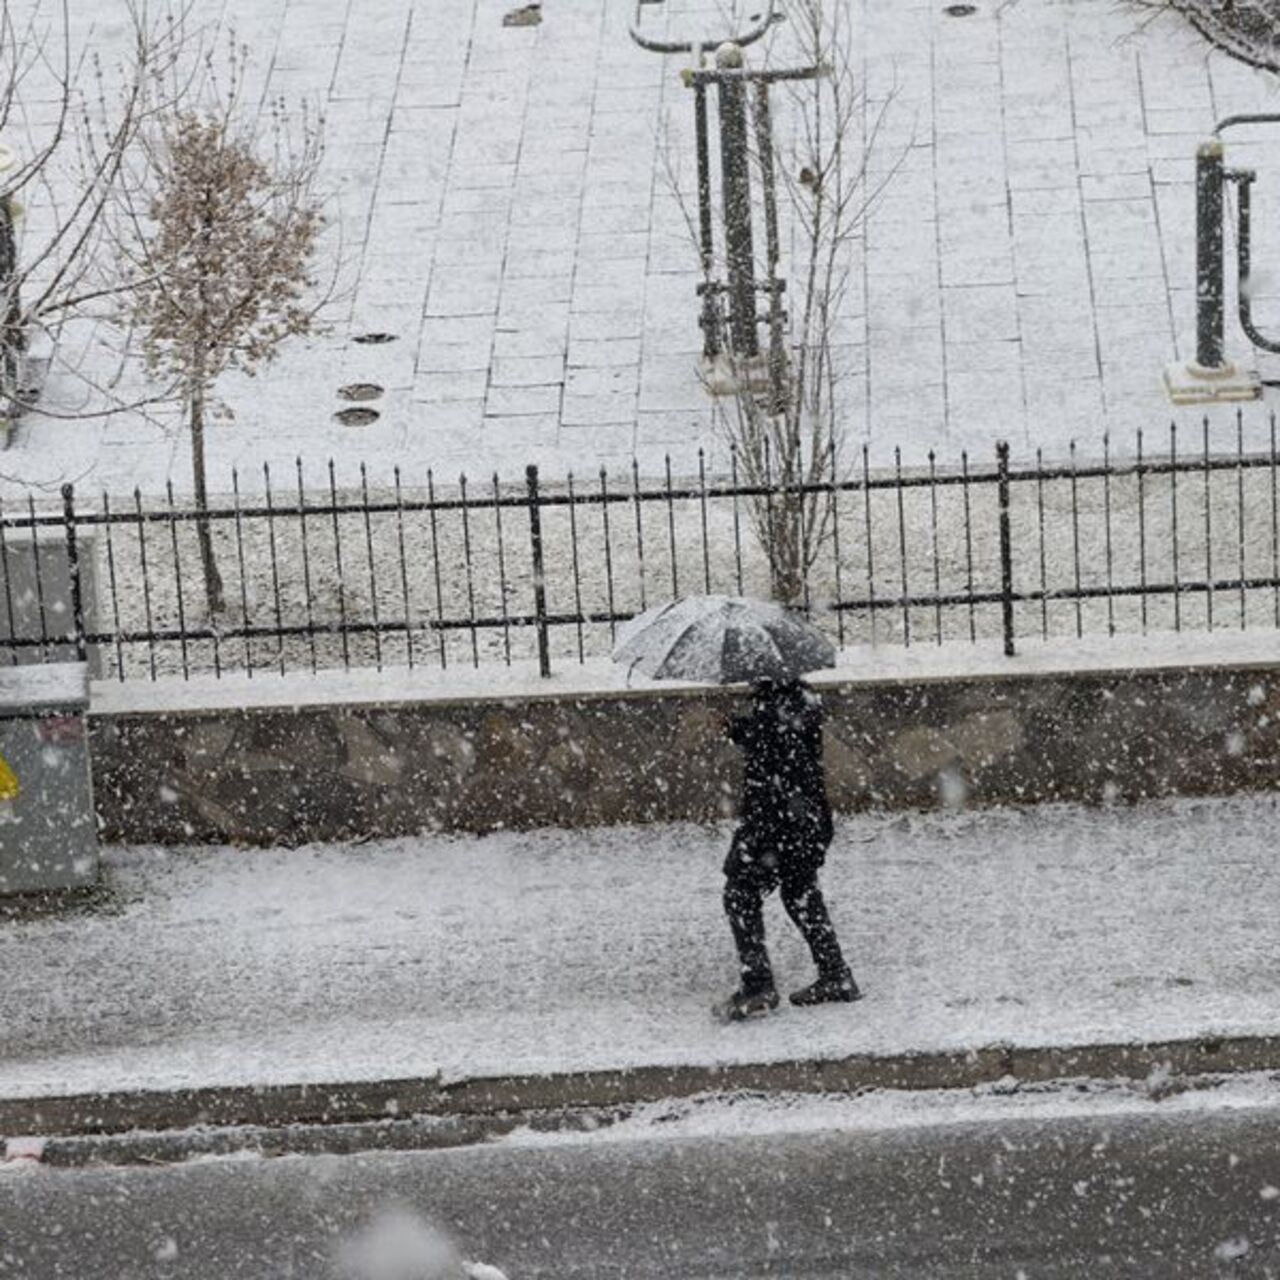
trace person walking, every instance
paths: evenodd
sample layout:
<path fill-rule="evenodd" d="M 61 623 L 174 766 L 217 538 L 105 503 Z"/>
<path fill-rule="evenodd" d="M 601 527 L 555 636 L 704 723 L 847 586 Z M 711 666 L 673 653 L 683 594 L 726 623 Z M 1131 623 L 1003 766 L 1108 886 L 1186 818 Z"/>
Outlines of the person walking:
<path fill-rule="evenodd" d="M 857 1000 L 862 996 L 842 953 L 817 880 L 833 831 L 822 758 L 822 710 L 819 698 L 798 679 L 754 681 L 751 713 L 728 722 L 728 736 L 743 752 L 744 766 L 739 823 L 726 858 L 723 902 L 739 957 L 741 986 L 715 1009 L 722 1018 L 735 1021 L 766 1013 L 779 1004 L 765 939 L 763 902 L 777 887 L 786 912 L 806 941 L 818 971 L 817 980 L 789 996 L 792 1005 L 804 1006 Z"/>

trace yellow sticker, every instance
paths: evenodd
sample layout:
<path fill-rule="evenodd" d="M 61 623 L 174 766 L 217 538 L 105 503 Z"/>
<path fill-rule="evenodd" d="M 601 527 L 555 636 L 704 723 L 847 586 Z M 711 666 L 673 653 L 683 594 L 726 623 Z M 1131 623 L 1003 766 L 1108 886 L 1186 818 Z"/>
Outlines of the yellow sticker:
<path fill-rule="evenodd" d="M 20 790 L 18 778 L 2 755 L 0 758 L 0 802 L 15 800 L 19 794 Z"/>

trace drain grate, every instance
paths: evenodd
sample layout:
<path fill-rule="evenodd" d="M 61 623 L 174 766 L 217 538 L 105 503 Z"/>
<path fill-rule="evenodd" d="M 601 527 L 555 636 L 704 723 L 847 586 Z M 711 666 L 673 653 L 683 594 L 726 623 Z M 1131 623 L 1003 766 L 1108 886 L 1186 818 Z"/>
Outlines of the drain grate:
<path fill-rule="evenodd" d="M 529 3 L 523 6 L 510 11 L 503 16 L 502 23 L 503 27 L 525 27 L 538 25 L 542 23 L 541 3 Z"/>
<path fill-rule="evenodd" d="M 335 420 L 345 426 L 354 427 L 361 427 L 370 425 L 378 420 L 380 415 L 377 410 L 365 407 L 350 407 L 337 411 L 334 415 Z"/>
<path fill-rule="evenodd" d="M 354 383 L 339 388 L 338 393 L 339 398 L 351 402 L 366 402 L 379 399 L 384 393 L 384 388 L 377 384 L 371 383 Z"/>

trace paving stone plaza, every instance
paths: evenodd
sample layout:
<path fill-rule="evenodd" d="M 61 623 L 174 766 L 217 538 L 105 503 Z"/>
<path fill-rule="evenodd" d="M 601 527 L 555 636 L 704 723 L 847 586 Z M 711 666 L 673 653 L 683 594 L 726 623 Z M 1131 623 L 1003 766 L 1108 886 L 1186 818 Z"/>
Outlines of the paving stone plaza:
<path fill-rule="evenodd" d="M 198 17 L 231 26 L 248 45 L 262 97 L 322 102 L 328 131 L 324 176 L 333 221 L 326 245 L 339 279 L 325 334 L 293 344 L 256 380 L 227 378 L 220 388 L 236 417 L 209 434 L 211 485 L 306 460 L 369 461 L 371 474 L 518 475 L 533 461 L 551 475 L 630 465 L 656 475 L 669 451 L 677 470 L 692 471 L 700 446 L 715 467 L 726 455 L 699 373 L 698 257 L 670 174 L 693 175 L 693 98 L 678 76 L 689 56 L 656 57 L 628 39 L 631 5 L 610 0 L 545 0 L 537 24 L 503 25 L 510 0 L 209 0 Z M 1073 438 L 1095 452 L 1104 431 L 1122 448 L 1135 430 L 1164 431 L 1171 417 L 1196 425 L 1201 409 L 1173 410 L 1161 382 L 1163 366 L 1194 351 L 1194 150 L 1225 114 L 1276 109 L 1276 79 L 1215 51 L 1182 19 L 1107 0 L 989 0 L 956 17 L 935 1 L 851 0 L 852 40 L 870 185 L 879 191 L 857 238 L 834 338 L 841 370 L 840 419 L 846 440 L 881 457 L 988 453 L 997 437 L 1059 457 Z M 175 415 L 24 420 L 3 460 L 4 492 L 70 479 L 89 489 L 188 487 L 188 453 Z M 1261 325 L 1280 309 L 1265 296 L 1280 264 L 1280 237 L 1268 233 L 1280 203 L 1276 126 L 1234 133 L 1228 162 L 1257 166 L 1254 298 Z M 378 420 L 353 428 L 336 421 L 340 387 L 376 383 Z M 126 26 L 79 16 L 75 36 L 108 50 Z M 670 0 L 646 20 L 688 28 L 698 17 Z M 1246 408 L 1246 439 L 1265 441 L 1266 405 Z M 1251 355 L 1229 309 L 1228 348 Z M 1213 410 L 1225 434 L 1235 410 Z"/>

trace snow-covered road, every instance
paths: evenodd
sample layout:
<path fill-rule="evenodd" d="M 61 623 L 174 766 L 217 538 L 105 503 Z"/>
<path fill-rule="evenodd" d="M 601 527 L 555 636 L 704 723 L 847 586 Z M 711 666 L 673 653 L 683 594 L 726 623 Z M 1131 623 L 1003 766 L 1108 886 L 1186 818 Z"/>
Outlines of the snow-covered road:
<path fill-rule="evenodd" d="M 831 1125 L 806 1132 L 736 1132 L 732 1122 L 697 1137 L 657 1128 L 644 1143 L 613 1141 L 607 1131 L 585 1148 L 484 1146 L 448 1151 L 205 1161 L 176 1168 L 0 1169 L 0 1220 L 8 1224 L 0 1274 L 23 1277 L 73 1275 L 79 1280 L 186 1280 L 302 1276 L 314 1280 L 460 1280 L 460 1271 L 431 1266 L 441 1255 L 433 1225 L 446 1225 L 469 1252 L 499 1264 L 511 1280 L 831 1280 L 1007 1280 L 1046 1276 L 1117 1280 L 1199 1280 L 1211 1276 L 1271 1276 L 1280 1262 L 1276 1217 L 1280 1164 L 1275 1142 L 1276 1106 L 1190 1111 L 1151 1104 L 1144 1115 L 1080 1115 L 1036 1119 L 990 1116 L 983 1122 L 870 1132 Z"/>

